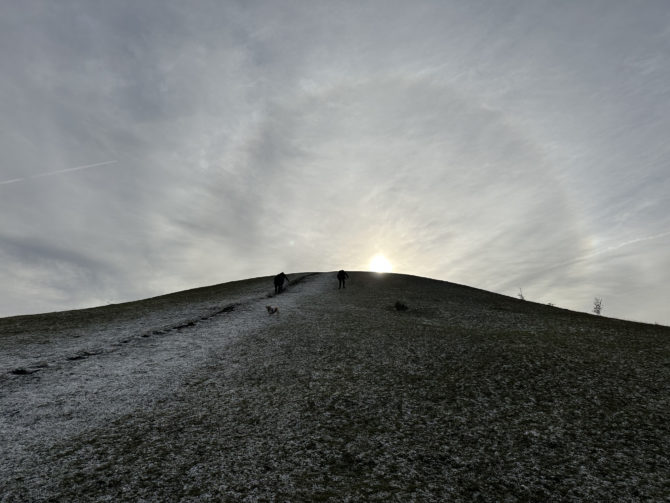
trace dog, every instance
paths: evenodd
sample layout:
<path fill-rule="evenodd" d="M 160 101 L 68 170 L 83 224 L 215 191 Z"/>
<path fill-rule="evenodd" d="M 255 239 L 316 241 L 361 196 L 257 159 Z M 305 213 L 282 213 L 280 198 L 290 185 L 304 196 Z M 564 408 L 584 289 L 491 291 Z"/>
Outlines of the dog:
<path fill-rule="evenodd" d="M 276 314 L 280 313 L 279 312 L 279 308 L 280 307 L 267 305 L 266 308 L 268 312 L 269 315 Z"/>

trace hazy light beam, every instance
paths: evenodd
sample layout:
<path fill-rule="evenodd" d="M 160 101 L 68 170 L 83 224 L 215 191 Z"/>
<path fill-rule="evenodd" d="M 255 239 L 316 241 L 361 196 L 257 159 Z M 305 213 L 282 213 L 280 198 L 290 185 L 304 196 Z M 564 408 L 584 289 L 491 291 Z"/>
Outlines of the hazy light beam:
<path fill-rule="evenodd" d="M 5 185 L 38 178 L 57 175 L 58 174 L 86 169 L 96 167 L 117 163 L 117 160 L 107 161 L 86 165 L 63 169 L 39 174 L 21 178 L 12 179 L 0 182 L 0 185 Z"/>

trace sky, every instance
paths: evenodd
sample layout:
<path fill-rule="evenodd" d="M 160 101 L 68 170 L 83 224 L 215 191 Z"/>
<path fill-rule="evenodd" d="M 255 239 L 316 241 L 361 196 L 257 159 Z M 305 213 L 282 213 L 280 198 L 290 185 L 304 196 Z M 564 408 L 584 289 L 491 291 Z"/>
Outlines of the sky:
<path fill-rule="evenodd" d="M 595 297 L 603 299 L 602 315 L 670 325 L 670 141 L 670 3 L 664 0 L 346 1 L 192 1 L 0 0 L 0 317 L 110 304 L 244 278 L 303 271 L 368 270 L 374 256 L 383 254 L 396 272 L 440 279 L 579 311 L 592 312 Z"/>

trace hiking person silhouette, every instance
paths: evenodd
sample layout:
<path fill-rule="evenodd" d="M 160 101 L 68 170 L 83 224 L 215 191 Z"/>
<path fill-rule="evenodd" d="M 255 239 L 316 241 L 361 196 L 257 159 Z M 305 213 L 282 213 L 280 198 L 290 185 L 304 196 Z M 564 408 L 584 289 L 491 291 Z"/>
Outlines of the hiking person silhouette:
<path fill-rule="evenodd" d="M 338 289 L 342 288 L 346 288 L 345 285 L 345 280 L 349 278 L 349 276 L 344 270 L 340 270 L 337 274 L 337 276 L 339 283 Z"/>
<path fill-rule="evenodd" d="M 289 282 L 289 279 L 284 272 L 281 272 L 281 273 L 275 276 L 274 279 L 275 294 L 281 293 L 283 291 L 285 282 Z"/>

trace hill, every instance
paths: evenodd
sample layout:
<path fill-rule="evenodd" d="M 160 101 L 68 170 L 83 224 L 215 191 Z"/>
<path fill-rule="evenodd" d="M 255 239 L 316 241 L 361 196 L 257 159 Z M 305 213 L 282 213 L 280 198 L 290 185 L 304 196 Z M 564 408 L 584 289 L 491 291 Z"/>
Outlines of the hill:
<path fill-rule="evenodd" d="M 0 422 L 0 501 L 412 501 L 661 501 L 670 494 L 670 329 L 561 310 L 442 281 L 403 275 L 353 272 L 345 290 L 338 290 L 334 273 L 290 274 L 292 283 L 285 293 L 273 296 L 271 278 L 257 278 L 102 308 L 0 319 Z M 265 304 L 279 305 L 280 314 L 268 316 Z M 409 309 L 395 309 L 396 301 Z"/>

